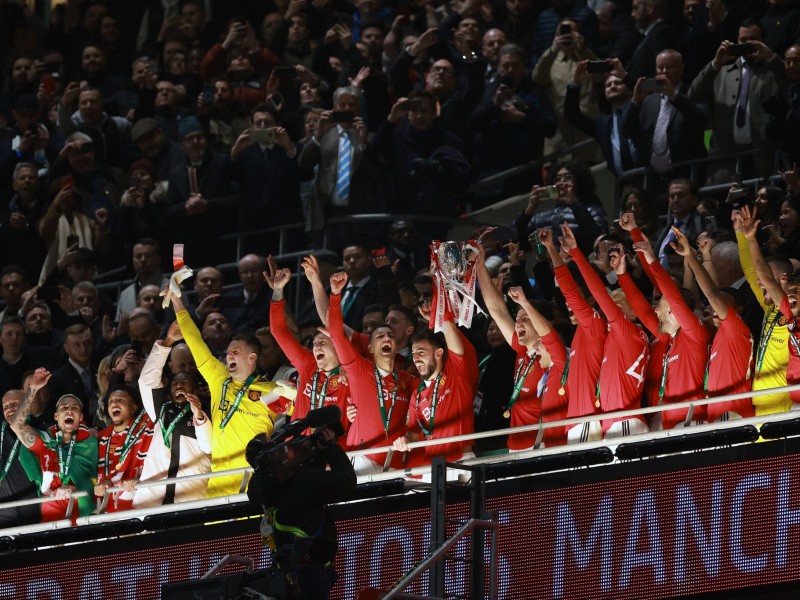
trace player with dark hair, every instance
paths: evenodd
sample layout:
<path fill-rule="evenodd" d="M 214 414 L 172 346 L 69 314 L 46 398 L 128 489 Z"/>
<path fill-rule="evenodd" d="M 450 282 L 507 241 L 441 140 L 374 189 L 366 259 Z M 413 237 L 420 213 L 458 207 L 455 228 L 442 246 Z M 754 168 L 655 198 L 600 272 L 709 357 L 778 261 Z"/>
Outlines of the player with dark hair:
<path fill-rule="evenodd" d="M 417 330 L 412 338 L 412 357 L 421 379 L 412 396 L 408 417 L 408 432 L 392 441 L 394 448 L 403 452 L 408 452 L 408 443 L 422 439 L 429 440 L 474 433 L 474 423 L 473 402 L 478 386 L 479 367 L 475 348 L 456 326 L 451 313 L 445 319 L 442 332 L 435 333 L 430 329 Z M 407 462 L 410 467 L 430 464 L 433 457 L 444 456 L 448 462 L 474 456 L 471 441 L 429 445 L 412 452 Z M 423 316 L 431 320 L 430 303 L 425 303 L 420 310 Z"/>

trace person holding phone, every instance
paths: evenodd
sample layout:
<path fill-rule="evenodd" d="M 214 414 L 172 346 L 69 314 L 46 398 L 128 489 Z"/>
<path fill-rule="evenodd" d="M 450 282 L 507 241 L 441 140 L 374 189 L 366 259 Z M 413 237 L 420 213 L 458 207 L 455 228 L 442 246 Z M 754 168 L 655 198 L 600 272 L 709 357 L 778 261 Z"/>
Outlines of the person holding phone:
<path fill-rule="evenodd" d="M 638 166 L 649 166 L 661 177 L 662 183 L 649 191 L 659 194 L 664 192 L 664 179 L 674 175 L 689 176 L 689 166 L 674 171 L 672 163 L 706 156 L 704 141 L 704 129 L 708 114 L 706 106 L 696 102 L 686 95 L 682 81 L 684 66 L 682 54 L 671 48 L 659 53 L 656 58 L 656 76 L 653 80 L 641 77 L 636 81 L 631 101 L 623 114 L 622 123 L 622 133 L 633 140 L 637 150 Z"/>
<path fill-rule="evenodd" d="M 586 60 L 596 61 L 597 57 L 592 50 L 587 47 L 580 26 L 577 21 L 570 18 L 560 22 L 550 45 L 540 58 L 533 71 L 532 77 L 535 84 L 543 87 L 552 106 L 557 107 L 564 107 L 568 84 L 573 81 L 573 74 L 579 62 Z M 584 140 L 588 138 L 565 119 L 564 110 L 556 110 L 558 127 L 555 135 L 545 139 L 544 151 L 546 155 Z M 599 110 L 597 99 L 604 75 L 593 75 L 584 79 L 580 86 L 580 107 L 582 112 L 593 118 Z M 573 152 L 575 158 L 592 162 L 597 162 L 599 158 L 598 146 L 593 145 Z M 603 62 L 608 68 L 608 72 L 612 67 L 611 62 Z"/>
<path fill-rule="evenodd" d="M 309 206 L 306 221 L 306 230 L 312 238 L 313 247 L 320 243 L 322 232 L 329 218 L 383 210 L 384 203 L 382 167 L 377 158 L 367 145 L 367 128 L 361 116 L 362 102 L 360 91 L 353 86 L 339 87 L 333 94 L 334 110 L 323 112 L 317 125 L 317 134 L 303 148 L 298 158 L 298 167 L 309 173 L 319 166 L 316 184 L 316 193 Z M 370 235 L 370 228 L 349 223 L 328 227 L 328 240 L 336 250 L 341 250 L 348 239 L 355 235 Z"/>
<path fill-rule="evenodd" d="M 739 168 L 735 168 L 734 160 L 716 162 L 715 166 L 739 171 L 746 180 L 755 176 L 767 178 L 772 174 L 774 154 L 776 147 L 775 142 L 767 136 L 767 126 L 771 118 L 765 107 L 769 99 L 779 95 L 788 82 L 782 60 L 763 41 L 763 30 L 758 22 L 747 19 L 739 25 L 737 44 L 727 40 L 721 43 L 714 57 L 693 81 L 688 93 L 689 97 L 696 102 L 701 102 L 710 106 L 712 137 L 711 154 L 726 156 L 758 147 L 759 152 L 740 155 L 738 162 Z"/>
<path fill-rule="evenodd" d="M 577 40 L 568 36 L 577 34 L 581 37 L 580 42 L 581 46 L 588 48 L 593 52 L 596 48 L 598 37 L 598 18 L 594 11 L 584 3 L 573 0 L 552 1 L 549 7 L 542 11 L 536 19 L 536 29 L 533 40 L 533 50 L 531 58 L 531 65 L 541 60 L 548 49 L 552 49 L 555 39 L 561 37 L 563 44 L 567 47 L 572 46 Z"/>

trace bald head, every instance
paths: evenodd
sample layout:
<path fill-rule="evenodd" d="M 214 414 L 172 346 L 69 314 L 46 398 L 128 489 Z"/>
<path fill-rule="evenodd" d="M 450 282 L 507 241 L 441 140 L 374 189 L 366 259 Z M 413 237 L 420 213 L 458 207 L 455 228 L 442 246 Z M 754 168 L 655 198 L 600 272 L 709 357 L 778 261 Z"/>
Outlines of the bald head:
<path fill-rule="evenodd" d="M 22 390 L 16 389 L 6 391 L 2 398 L 2 407 L 5 420 L 10 423 L 16 414 L 24 398 L 24 394 Z"/>

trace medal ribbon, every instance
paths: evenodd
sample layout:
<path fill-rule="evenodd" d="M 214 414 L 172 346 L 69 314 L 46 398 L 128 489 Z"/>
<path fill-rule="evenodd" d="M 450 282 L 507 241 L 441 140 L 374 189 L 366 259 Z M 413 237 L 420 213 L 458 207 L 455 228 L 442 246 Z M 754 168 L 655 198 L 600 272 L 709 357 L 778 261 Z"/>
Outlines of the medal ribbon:
<path fill-rule="evenodd" d="M 130 450 L 140 437 L 146 428 L 142 426 L 137 431 L 137 427 L 146 413 L 141 409 L 135 420 L 127 430 L 125 438 L 121 447 L 120 455 L 115 470 L 119 468 L 125 460 Z M 110 470 L 111 437 L 109 437 L 106 447 L 105 457 L 104 472 L 106 478 L 109 476 Z M 135 434 L 132 433 L 136 430 Z"/>
<path fill-rule="evenodd" d="M 388 436 L 388 430 L 391 419 L 396 403 L 396 399 L 399 386 L 399 381 L 396 369 L 392 373 L 395 384 L 391 399 L 391 405 L 387 414 L 385 403 L 385 397 L 383 391 L 383 380 L 376 366 L 374 369 L 374 375 L 378 392 L 379 401 L 379 405 L 383 422 L 383 427 L 386 435 Z"/>
<path fill-rule="evenodd" d="M 7 460 L 3 464 L 2 471 L 0 471 L 0 481 L 4 480 L 12 465 L 19 451 L 20 445 L 20 441 L 17 439 L 12 447 Z M 4 439 L 6 431 L 9 426 L 5 421 L 0 428 L 0 461 L 2 458 L 2 450 L 4 447 Z"/>
<path fill-rule="evenodd" d="M 72 437 L 69 443 L 69 448 L 67 452 L 66 461 L 64 458 L 62 453 L 63 449 L 63 445 L 57 439 L 56 448 L 59 464 L 59 475 L 63 486 L 67 484 L 67 477 L 68 477 L 73 450 L 76 442 L 75 437 Z"/>
<path fill-rule="evenodd" d="M 766 314 L 762 326 L 761 335 L 757 352 L 756 372 L 760 372 L 766 352 L 767 345 L 774 329 L 779 319 L 780 311 L 776 308 L 772 310 L 775 313 L 770 324 L 769 329 L 765 332 L 767 325 L 768 316 Z"/>
<path fill-rule="evenodd" d="M 520 395 L 523 384 L 529 373 L 535 361 L 536 356 L 530 356 L 528 362 L 524 361 L 516 368 L 514 388 L 508 404 L 508 411 L 510 411 Z"/>
<path fill-rule="evenodd" d="M 435 414 L 438 403 L 438 397 L 439 387 L 443 374 L 439 372 L 433 384 L 433 389 L 430 401 L 431 405 L 431 409 L 429 421 L 429 428 L 425 426 L 417 415 L 417 421 L 418 425 L 425 435 L 428 436 L 432 435 L 434 428 Z M 426 387 L 424 381 L 419 384 L 417 392 L 419 396 Z"/>
<path fill-rule="evenodd" d="M 560 383 L 559 395 L 564 395 L 565 386 L 567 381 L 570 363 L 570 357 L 568 352 L 566 362 L 563 373 L 561 378 Z"/>
<path fill-rule="evenodd" d="M 662 367 L 662 374 L 660 383 L 659 394 L 659 400 L 663 399 L 665 392 L 665 387 L 667 375 L 668 368 L 668 364 L 669 356 L 673 346 L 674 342 L 674 337 L 665 352 Z"/>
<path fill-rule="evenodd" d="M 481 381 L 488 367 L 488 362 L 491 357 L 491 353 L 490 353 L 480 361 L 479 366 L 479 382 Z"/>
<path fill-rule="evenodd" d="M 220 431 L 224 430 L 230 420 L 237 409 L 244 395 L 257 376 L 257 372 L 254 371 L 245 381 L 235 398 L 232 407 L 228 410 L 219 426 Z M 228 377 L 223 384 L 222 391 L 222 397 L 220 401 L 220 409 L 225 401 L 229 384 L 232 380 L 232 378 Z"/>
<path fill-rule="evenodd" d="M 330 371 L 322 385 L 321 393 L 318 393 L 318 382 L 321 371 L 316 371 L 312 379 L 311 386 L 310 403 L 312 411 L 323 406 L 327 396 L 327 389 L 330 378 L 338 375 L 340 366 L 338 366 Z M 317 398 L 319 398 L 319 404 L 317 404 Z"/>
<path fill-rule="evenodd" d="M 162 405 L 159 415 L 159 419 L 162 424 L 162 430 L 163 440 L 166 447 L 170 449 L 171 443 L 170 441 L 172 433 L 177 426 L 186 416 L 190 412 L 191 408 L 190 404 L 187 402 L 165 430 L 164 426 L 163 417 L 168 406 L 168 402 Z"/>

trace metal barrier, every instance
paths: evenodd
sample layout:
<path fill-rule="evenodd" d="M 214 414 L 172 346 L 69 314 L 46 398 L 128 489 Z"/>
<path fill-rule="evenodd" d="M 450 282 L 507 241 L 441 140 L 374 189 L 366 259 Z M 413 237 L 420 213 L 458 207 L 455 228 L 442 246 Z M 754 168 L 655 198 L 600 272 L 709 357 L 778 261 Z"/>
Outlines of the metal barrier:
<path fill-rule="evenodd" d="M 662 412 L 666 410 L 689 409 L 689 420 L 694 407 L 769 394 L 800 391 L 799 385 L 794 385 L 664 405 L 578 417 L 563 420 L 504 429 L 409 443 L 411 449 L 453 442 L 462 442 L 533 431 L 538 431 L 537 441 L 541 440 L 544 429 L 580 424 L 614 418 L 623 418 Z M 538 448 L 494 456 L 463 460 L 464 465 L 475 465 L 505 460 L 562 454 L 581 449 L 590 449 L 602 447 L 615 447 L 622 443 L 657 439 L 690 433 L 698 433 L 750 425 L 758 425 L 796 419 L 800 412 L 781 413 L 646 433 L 591 442 L 585 442 L 549 448 Z M 213 505 L 230 504 L 247 499 L 244 492 L 248 478 L 252 472 L 251 468 L 244 467 L 235 469 L 138 483 L 136 487 L 154 487 L 221 476 L 242 475 L 241 493 L 236 495 L 104 514 L 78 517 L 78 525 L 106 520 L 143 517 L 154 514 Z M 358 477 L 360 482 L 381 481 L 406 476 L 415 476 L 430 473 L 430 467 L 425 466 L 404 470 L 388 470 L 382 473 Z M 55 500 L 49 496 L 0 504 L 0 509 L 39 504 Z M 393 452 L 391 445 L 347 452 L 350 457 Z M 107 488 L 106 494 L 124 490 L 121 486 Z M 13 528 L 2 530 L 4 535 L 14 535 Z M 87 492 L 78 492 L 73 498 L 85 496 Z M 72 524 L 66 520 L 66 527 Z"/>

